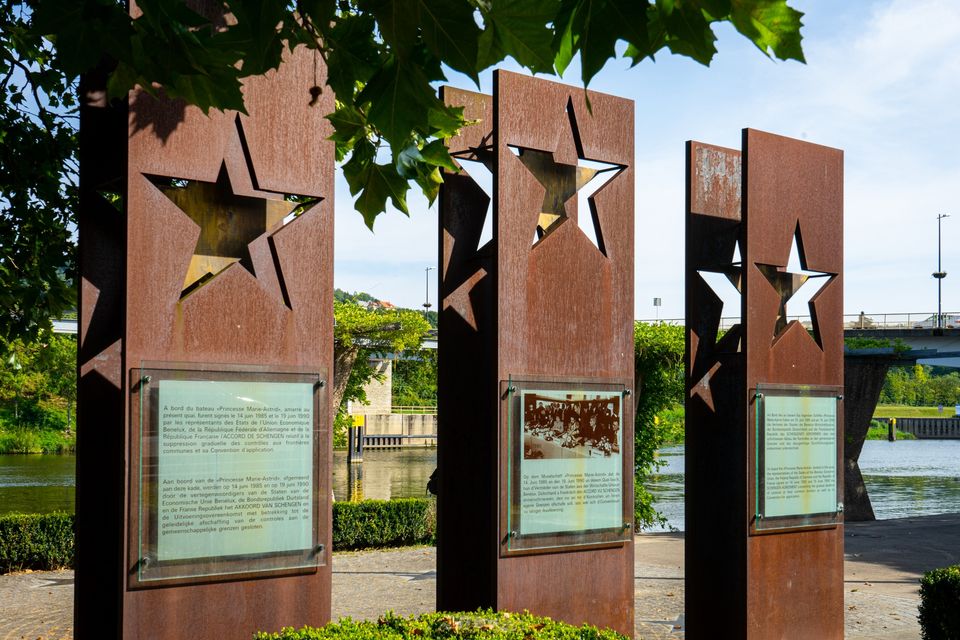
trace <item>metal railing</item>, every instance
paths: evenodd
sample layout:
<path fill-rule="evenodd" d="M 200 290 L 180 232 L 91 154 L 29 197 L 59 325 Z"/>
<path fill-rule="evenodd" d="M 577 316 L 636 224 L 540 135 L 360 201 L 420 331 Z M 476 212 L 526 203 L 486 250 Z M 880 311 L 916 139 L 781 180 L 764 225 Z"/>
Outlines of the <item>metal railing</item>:
<path fill-rule="evenodd" d="M 435 405 L 407 406 L 399 406 L 395 405 L 391 407 L 391 414 L 408 415 L 414 414 L 429 415 L 435 415 L 437 412 L 437 408 Z"/>
<path fill-rule="evenodd" d="M 884 330 L 923 329 L 932 329 L 937 327 L 937 312 L 910 312 L 912 313 L 844 314 L 843 319 L 844 329 Z M 960 329 L 960 312 L 945 312 L 941 315 L 943 328 Z M 684 319 L 669 318 L 671 319 L 642 319 L 637 321 L 650 324 L 684 325 Z M 788 315 L 786 320 L 791 321 L 797 320 L 806 328 L 813 328 L 810 315 Z M 720 330 L 727 330 L 739 323 L 739 317 L 722 317 L 720 323 Z"/>

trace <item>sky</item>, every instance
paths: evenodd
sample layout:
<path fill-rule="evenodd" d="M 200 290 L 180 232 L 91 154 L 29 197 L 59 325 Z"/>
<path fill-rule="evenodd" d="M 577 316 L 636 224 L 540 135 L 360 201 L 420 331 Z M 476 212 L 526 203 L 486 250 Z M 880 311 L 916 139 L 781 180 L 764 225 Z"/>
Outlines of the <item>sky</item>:
<path fill-rule="evenodd" d="M 726 24 L 716 28 L 719 51 L 710 67 L 666 52 L 631 69 L 626 61 L 611 61 L 591 83 L 590 89 L 635 100 L 635 239 L 635 318 L 683 318 L 684 146 L 688 139 L 739 149 L 742 128 L 751 127 L 844 150 L 844 310 L 845 314 L 935 313 L 937 302 L 937 214 L 949 214 L 942 224 L 943 311 L 960 311 L 960 208 L 949 194 L 960 188 L 960 7 L 956 0 L 793 0 L 790 5 L 805 13 L 802 33 L 806 64 L 771 60 Z M 424 271 L 437 265 L 437 210 L 411 189 L 409 218 L 394 209 L 379 217 L 371 234 L 354 208 L 347 186 L 338 172 L 335 199 L 335 286 L 350 291 L 364 291 L 400 306 L 418 308 L 424 303 L 429 278 L 429 302 L 437 309 L 437 271 Z M 468 78 L 450 73 L 448 85 L 478 90 Z M 579 69 L 574 63 L 560 81 L 579 86 Z M 481 75 L 481 92 L 492 93 L 491 72 Z M 659 309 L 652 306 L 655 296 L 663 301 Z M 500 68 L 519 70 L 509 62 Z"/>

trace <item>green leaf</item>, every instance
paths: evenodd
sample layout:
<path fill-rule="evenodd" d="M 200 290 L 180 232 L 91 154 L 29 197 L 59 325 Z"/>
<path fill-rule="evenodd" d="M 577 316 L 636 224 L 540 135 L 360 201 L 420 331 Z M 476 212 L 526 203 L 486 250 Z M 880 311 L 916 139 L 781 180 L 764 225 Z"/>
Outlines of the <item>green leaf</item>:
<path fill-rule="evenodd" d="M 324 43 L 328 50 L 327 56 L 328 84 L 342 101 L 349 102 L 356 92 L 358 83 L 365 83 L 383 63 L 385 59 L 374 40 L 376 22 L 370 14 L 351 15 L 340 17 L 332 28 L 322 31 Z"/>
<path fill-rule="evenodd" d="M 557 3 L 551 0 L 490 0 L 488 7 L 481 4 L 480 9 L 485 25 L 478 44 L 478 69 L 484 69 L 495 64 L 509 56 L 535 73 L 552 73 L 555 54 L 552 44 L 553 36 L 547 25 L 556 17 Z"/>
<path fill-rule="evenodd" d="M 438 167 L 434 167 L 433 169 L 427 172 L 420 172 L 415 179 L 423 194 L 428 199 L 428 203 L 432 205 L 436 198 L 439 192 L 439 188 L 443 181 L 441 173 Z"/>
<path fill-rule="evenodd" d="M 452 171 L 458 171 L 457 165 L 453 162 L 448 149 L 443 140 L 435 140 L 423 146 L 420 151 L 423 161 L 435 166 L 445 168 Z"/>
<path fill-rule="evenodd" d="M 403 143 L 414 130 L 426 131 L 429 122 L 428 115 L 440 103 L 421 68 L 393 56 L 383 67 L 372 76 L 364 89 L 357 98 L 357 103 L 369 103 L 367 114 L 367 121 L 378 129 L 392 146 L 397 146 Z"/>
<path fill-rule="evenodd" d="M 394 154 L 396 168 L 399 175 L 405 179 L 412 179 L 416 177 L 418 173 L 418 167 L 423 162 L 423 158 L 416 143 L 411 143 L 398 152 Z"/>
<path fill-rule="evenodd" d="M 456 135 L 462 127 L 469 123 L 463 117 L 463 107 L 452 107 L 444 104 L 437 100 L 427 115 L 430 135 L 440 138 L 447 138 Z"/>
<path fill-rule="evenodd" d="M 437 57 L 450 67 L 465 74 L 479 84 L 477 69 L 478 39 L 481 32 L 473 18 L 474 10 L 471 4 L 463 0 L 419 0 L 419 22 L 424 42 Z"/>
<path fill-rule="evenodd" d="M 561 74 L 576 53 L 580 52 L 582 79 L 585 87 L 609 59 L 616 57 L 615 44 L 621 39 L 638 48 L 649 48 L 646 5 L 635 0 L 576 0 L 565 2 L 556 24 L 561 30 L 557 39 L 558 51 L 555 63 Z"/>
<path fill-rule="evenodd" d="M 288 14 L 287 3 L 267 0 L 231 0 L 226 3 L 236 22 L 228 25 L 225 31 L 217 33 L 213 37 L 219 40 L 219 46 L 229 49 L 234 48 L 245 52 L 242 65 L 243 76 L 260 75 L 271 69 L 277 68 L 281 61 L 283 46 L 280 33 L 277 27 Z"/>
<path fill-rule="evenodd" d="M 665 32 L 665 45 L 673 53 L 690 57 L 705 65 L 709 65 L 716 52 L 715 42 L 716 37 L 702 11 L 696 6 L 681 5 L 662 16 L 662 22 Z"/>
<path fill-rule="evenodd" d="M 740 33 L 747 37 L 762 51 L 769 56 L 771 51 L 776 57 L 783 60 L 792 59 L 802 62 L 806 61 L 801 46 L 802 37 L 800 32 L 803 14 L 787 5 L 787 0 L 732 0 L 731 21 Z"/>
<path fill-rule="evenodd" d="M 366 135 L 366 121 L 363 115 L 355 108 L 351 105 L 347 105 L 342 103 L 338 103 L 337 109 L 331 114 L 324 116 L 330 121 L 334 128 L 334 132 L 330 137 L 331 140 L 338 142 L 350 143 L 360 136 Z"/>
<path fill-rule="evenodd" d="M 408 181 L 401 177 L 393 164 L 379 164 L 375 163 L 376 149 L 367 139 L 359 141 L 350 159 L 342 168 L 352 195 L 360 194 L 355 203 L 355 209 L 363 215 L 365 223 L 372 230 L 376 217 L 386 209 L 386 203 L 388 198 L 397 209 L 409 215 L 405 198 L 409 187 Z"/>

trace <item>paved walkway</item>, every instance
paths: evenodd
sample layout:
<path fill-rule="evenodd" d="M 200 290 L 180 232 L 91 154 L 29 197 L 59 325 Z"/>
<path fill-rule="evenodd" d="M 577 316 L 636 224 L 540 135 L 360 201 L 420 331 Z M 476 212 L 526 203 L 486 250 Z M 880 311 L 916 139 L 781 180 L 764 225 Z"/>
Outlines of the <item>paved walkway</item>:
<path fill-rule="evenodd" d="M 847 524 L 845 537 L 846 637 L 870 640 L 913 640 L 921 637 L 917 623 L 918 579 L 925 569 L 960 563 L 960 514 Z M 335 554 L 333 568 L 333 618 L 373 619 L 388 608 L 405 615 L 433 610 L 435 589 L 435 551 L 432 547 L 400 550 Z M 636 591 L 636 636 L 645 640 L 683 639 L 684 566 L 682 533 L 678 534 L 646 534 L 636 537 L 635 587 Z M 73 575 L 72 571 L 24 573 L 0 576 L 0 640 L 66 640 L 72 638 Z"/>

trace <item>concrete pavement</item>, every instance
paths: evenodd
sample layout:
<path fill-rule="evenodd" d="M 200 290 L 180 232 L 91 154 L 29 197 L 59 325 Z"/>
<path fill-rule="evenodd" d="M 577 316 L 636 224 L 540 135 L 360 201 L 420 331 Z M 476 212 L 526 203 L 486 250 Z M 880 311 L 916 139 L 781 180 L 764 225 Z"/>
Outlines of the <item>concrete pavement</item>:
<path fill-rule="evenodd" d="M 869 640 L 913 640 L 920 637 L 917 615 L 919 576 L 928 569 L 960 563 L 960 514 L 846 524 L 845 539 L 845 637 Z M 333 566 L 333 618 L 349 616 L 355 619 L 374 619 L 389 608 L 402 615 L 433 611 L 436 585 L 436 549 L 426 547 L 406 549 L 335 554 Z M 684 569 L 682 533 L 642 534 L 636 538 L 635 586 L 636 602 L 636 637 L 648 640 L 683 638 Z M 0 576 L 0 640 L 67 640 L 72 638 L 73 571 L 23 573 Z"/>

